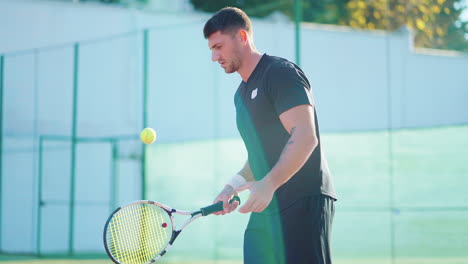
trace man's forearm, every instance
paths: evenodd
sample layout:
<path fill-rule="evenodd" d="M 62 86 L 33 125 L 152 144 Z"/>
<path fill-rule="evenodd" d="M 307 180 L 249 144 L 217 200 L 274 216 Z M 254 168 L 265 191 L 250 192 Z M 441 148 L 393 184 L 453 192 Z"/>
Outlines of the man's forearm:
<path fill-rule="evenodd" d="M 254 180 L 253 174 L 250 167 L 248 160 L 247 160 L 243 167 L 237 174 L 232 176 L 227 183 L 226 182 L 225 188 L 230 188 L 235 189 L 244 185 L 245 184 Z"/>
<path fill-rule="evenodd" d="M 254 177 L 250 167 L 249 161 L 247 160 L 243 167 L 238 173 L 240 175 L 244 178 L 247 182 L 254 181 Z"/>
<path fill-rule="evenodd" d="M 315 135 L 310 129 L 304 128 L 302 129 L 292 128 L 291 133 L 291 137 L 283 149 L 283 150 L 278 161 L 269 173 L 265 176 L 265 181 L 269 181 L 276 189 L 278 188 L 290 179 L 293 175 L 299 171 L 308 159 L 317 145 L 317 138 L 310 135 Z"/>

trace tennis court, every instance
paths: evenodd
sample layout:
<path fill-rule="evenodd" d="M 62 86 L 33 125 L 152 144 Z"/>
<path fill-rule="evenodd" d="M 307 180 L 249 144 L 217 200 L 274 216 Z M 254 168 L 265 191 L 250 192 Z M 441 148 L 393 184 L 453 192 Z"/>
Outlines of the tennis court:
<path fill-rule="evenodd" d="M 34 259 L 29 260 L 16 260 L 12 261 L 6 260 L 1 262 L 7 264 L 77 264 L 82 263 L 89 264 L 93 263 L 98 264 L 112 264 L 112 262 L 107 260 L 100 260 L 92 259 L 88 260 L 84 259 L 77 260 L 65 259 L 44 259 L 40 260 Z M 464 264 L 468 263 L 468 258 L 408 258 L 404 259 L 399 259 L 393 263 L 399 264 L 438 264 L 442 263 L 447 264 Z M 383 264 L 392 263 L 392 262 L 387 259 L 372 258 L 358 259 L 344 259 L 336 258 L 334 263 L 341 264 L 356 264 L 360 263 L 365 264 Z M 208 260 L 198 261 L 161 261 L 161 263 L 170 264 L 200 264 L 204 263 L 209 264 L 241 264 L 243 261 L 230 261 L 224 260 L 214 261 Z"/>
<path fill-rule="evenodd" d="M 468 169 L 465 159 L 468 155 L 467 126 L 449 126 L 436 128 L 399 130 L 391 132 L 393 148 L 389 150 L 389 133 L 384 131 L 356 133 L 327 133 L 323 134 L 324 146 L 335 176 L 338 180 L 337 187 L 341 192 L 337 207 L 333 236 L 333 245 L 337 263 L 347 264 L 362 263 L 385 263 L 414 264 L 418 263 L 441 264 L 468 263 L 468 231 L 465 226 L 468 221 L 468 210 L 464 205 L 465 197 L 464 186 L 468 184 L 465 173 Z M 148 196 L 185 209 L 193 209 L 211 199 L 211 193 L 202 194 L 196 189 L 190 188 L 190 184 L 173 184 L 172 188 L 159 188 L 163 185 L 185 181 L 191 169 L 202 164 L 216 170 L 212 177 L 204 178 L 204 184 L 219 180 L 213 176 L 225 174 L 234 169 L 245 155 L 245 151 L 238 139 L 226 140 L 185 142 L 181 144 L 171 143 L 155 145 L 148 149 L 148 159 L 158 161 L 149 164 Z M 223 217 L 210 217 L 195 222 L 183 233 L 162 263 L 197 263 L 195 259 L 201 259 L 198 263 L 240 263 L 243 229 L 248 219 L 246 215 L 234 214 Z M 11 255 L 0 258 L 3 263 L 111 263 L 102 255 L 87 260 L 85 256 L 69 259 L 22 257 Z M 218 166 L 218 158 L 229 151 L 232 160 L 223 162 L 223 166 Z M 393 182 L 394 200 L 393 207 L 389 202 L 389 182 Z M 391 175 L 388 169 L 389 157 L 393 158 L 394 169 Z M 184 197 L 171 195 L 171 192 L 184 193 Z M 431 141 L 446 136 L 446 141 Z M 451 170 L 441 169 L 440 162 Z M 393 263 L 391 255 L 393 247 L 395 256 Z M 356 191 L 356 185 L 366 192 Z M 175 219 L 180 223 L 186 219 Z M 185 197 L 193 197 L 189 202 Z M 181 163 L 188 166 L 176 166 Z"/>
<path fill-rule="evenodd" d="M 11 25 L 0 30 L 0 52 L 0 264 L 35 264 L 110 263 L 103 246 L 103 229 L 108 217 L 118 206 L 142 199 L 157 201 L 180 210 L 196 210 L 211 203 L 228 177 L 239 170 L 246 160 L 247 153 L 237 130 L 233 97 L 240 80 L 237 74 L 227 75 L 210 61 L 210 53 L 202 34 L 204 23 L 212 12 L 194 9 L 190 0 L 158 1 L 92 1 L 0 0 L 0 25 Z M 312 83 L 322 142 L 338 196 L 332 234 L 334 264 L 468 264 L 468 136 L 467 52 L 462 49 L 468 40 L 468 35 L 447 37 L 446 29 L 453 33 L 468 25 L 468 4 L 466 0 L 418 1 L 405 4 L 398 0 L 372 1 L 349 0 L 345 6 L 337 7 L 342 1 L 294 1 L 274 0 L 251 9 L 258 48 L 267 54 L 284 57 L 299 64 Z M 234 214 L 204 217 L 189 224 L 158 264 L 241 264 L 243 254 L 243 234 L 249 215 Z M 146 126 L 157 130 L 157 142 L 147 146 L 140 141 L 139 134 Z M 398 15 L 390 22 L 403 24 L 391 28 L 377 18 Z M 176 215 L 176 224 L 181 225 L 188 217 Z M 249 197 L 244 191 L 239 197 L 244 201 Z M 53 25 L 65 25 L 73 30 L 64 29 Z M 235 3 L 249 5 L 250 0 Z"/>
<path fill-rule="evenodd" d="M 465 159 L 468 155 L 468 143 L 464 135 L 468 134 L 468 126 L 453 126 L 440 128 L 401 130 L 392 132 L 337 133 L 323 134 L 324 145 L 330 165 L 334 167 L 334 176 L 339 178 L 336 188 L 340 190 L 340 198 L 336 205 L 336 215 L 333 233 L 333 245 L 337 263 L 391 263 L 393 247 L 396 263 L 466 263 L 468 248 L 468 231 L 465 225 L 468 221 L 468 209 L 464 204 L 466 200 L 463 189 L 467 180 L 465 173 L 468 169 Z M 224 162 L 223 166 L 216 166 L 216 159 L 210 163 L 211 157 L 224 156 L 217 153 L 229 152 L 234 157 L 244 157 L 244 150 L 241 144 L 236 144 L 236 140 L 221 140 L 214 142 L 201 142 L 161 145 L 149 151 L 149 156 L 160 162 L 149 165 L 152 175 L 161 175 L 149 181 L 149 186 L 160 186 L 162 175 L 167 175 L 176 182 L 184 180 L 190 169 L 198 164 L 210 164 L 218 169 L 214 175 L 229 173 L 240 161 Z M 200 251 L 214 246 L 211 240 L 202 241 L 197 238 L 209 232 L 217 239 L 216 245 L 217 251 L 241 256 L 242 237 L 237 235 L 231 239 L 222 239 L 241 233 L 248 219 L 242 215 L 233 215 L 222 219 L 216 218 L 204 219 L 204 223 L 192 223 L 196 227 L 184 234 L 185 238 L 172 250 L 179 251 L 185 250 L 190 251 L 195 240 Z M 186 185 L 176 185 L 177 191 L 196 198 L 190 207 L 195 207 L 204 200 L 209 200 L 210 195 L 203 196 Z M 151 187 L 149 195 L 165 197 L 170 195 Z M 182 205 L 188 203 L 181 197 L 173 197 L 169 203 Z M 173 161 L 177 159 L 184 164 L 192 164 L 187 167 L 174 166 Z M 435 141 L 431 139 L 445 137 L 445 141 Z M 390 203 L 390 191 L 393 191 L 393 204 Z M 192 153 L 200 154 L 200 149 L 208 150 L 195 157 Z M 394 164 L 393 170 L 388 170 L 390 161 Z M 216 231 L 208 229 L 216 225 Z M 440 168 L 440 163 L 445 164 L 444 168 Z M 205 181 L 217 181 L 213 178 Z M 451 246 L 446 247 L 448 240 Z M 393 187 L 388 186 L 391 181 Z M 389 134 L 392 138 L 391 145 Z"/>

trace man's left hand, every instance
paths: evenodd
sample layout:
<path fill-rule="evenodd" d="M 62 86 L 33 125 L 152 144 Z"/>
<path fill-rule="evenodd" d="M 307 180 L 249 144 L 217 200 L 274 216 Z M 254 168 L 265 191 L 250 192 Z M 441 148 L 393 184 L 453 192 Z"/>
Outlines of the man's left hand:
<path fill-rule="evenodd" d="M 265 179 L 261 179 L 263 180 L 257 181 L 249 182 L 234 190 L 238 192 L 243 191 L 248 189 L 250 192 L 250 196 L 246 203 L 238 210 L 241 213 L 258 212 L 262 212 L 270 203 L 273 197 L 273 195 L 276 189 L 272 183 Z"/>

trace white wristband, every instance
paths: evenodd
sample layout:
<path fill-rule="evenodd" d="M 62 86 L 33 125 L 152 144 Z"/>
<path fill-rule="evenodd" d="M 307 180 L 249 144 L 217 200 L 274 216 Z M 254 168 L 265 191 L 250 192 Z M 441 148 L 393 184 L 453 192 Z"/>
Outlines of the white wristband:
<path fill-rule="evenodd" d="M 227 184 L 233 187 L 233 189 L 235 189 L 247 183 L 247 182 L 243 176 L 238 174 L 237 174 L 233 176 L 232 176 L 230 180 L 229 180 Z"/>

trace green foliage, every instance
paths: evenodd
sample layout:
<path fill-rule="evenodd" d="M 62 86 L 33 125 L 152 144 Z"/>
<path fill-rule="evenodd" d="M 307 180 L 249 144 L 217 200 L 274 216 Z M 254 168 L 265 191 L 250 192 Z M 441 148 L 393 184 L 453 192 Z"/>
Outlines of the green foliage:
<path fill-rule="evenodd" d="M 405 26 L 415 30 L 415 46 L 420 47 L 468 51 L 468 41 L 465 37 L 468 33 L 468 22 L 458 20 L 463 9 L 468 8 L 463 0 L 301 0 L 303 9 L 302 17 L 303 21 L 318 23 L 343 25 L 357 28 L 373 30 L 377 29 L 393 31 Z M 277 10 L 294 20 L 294 0 L 274 0 L 270 1 L 258 0 L 190 0 L 196 9 L 208 12 L 214 12 L 226 6 L 234 6 L 245 10 L 249 16 L 260 17 L 266 17 Z"/>
<path fill-rule="evenodd" d="M 292 18 L 294 17 L 294 0 L 272 0 L 268 1 L 262 0 L 190 0 L 194 7 L 199 10 L 209 12 L 215 12 L 224 7 L 229 6 L 237 7 L 245 10 L 249 16 L 258 17 L 265 17 L 276 11 L 278 11 Z M 346 11 L 343 4 L 347 3 L 350 0 L 302 0 L 303 11 L 303 17 L 304 21 L 312 21 L 320 23 L 336 23 L 338 22 L 337 18 L 344 14 Z"/>
<path fill-rule="evenodd" d="M 415 43 L 416 47 L 437 48 L 442 49 L 447 48 L 468 51 L 468 41 L 463 37 L 467 32 L 465 27 L 456 27 L 457 21 L 462 11 L 461 0 L 375 0 L 371 1 L 361 0 L 352 0 L 347 3 L 348 15 L 342 18 L 341 23 L 356 28 L 373 29 L 396 30 L 406 25 L 415 31 Z"/>
<path fill-rule="evenodd" d="M 208 12 L 215 12 L 222 8 L 229 6 L 233 7 L 237 7 L 241 9 L 246 11 L 249 16 L 259 17 L 263 17 L 268 15 L 277 10 L 281 11 L 285 11 L 284 5 L 292 1 L 284 0 L 275 0 L 271 1 L 257 0 L 218 0 L 214 1 L 196 0 L 190 0 L 194 7 L 197 9 Z"/>
<path fill-rule="evenodd" d="M 146 4 L 150 1 L 152 0 L 99 0 L 100 2 L 105 3 L 114 3 L 127 4 L 132 1 L 137 3 Z"/>
<path fill-rule="evenodd" d="M 208 12 L 215 12 L 222 8 L 229 6 L 233 6 L 241 8 L 244 8 L 244 6 L 240 5 L 236 2 L 240 2 L 242 1 L 228 0 L 207 1 L 203 0 L 190 0 L 190 1 L 195 8 L 201 10 Z"/>

